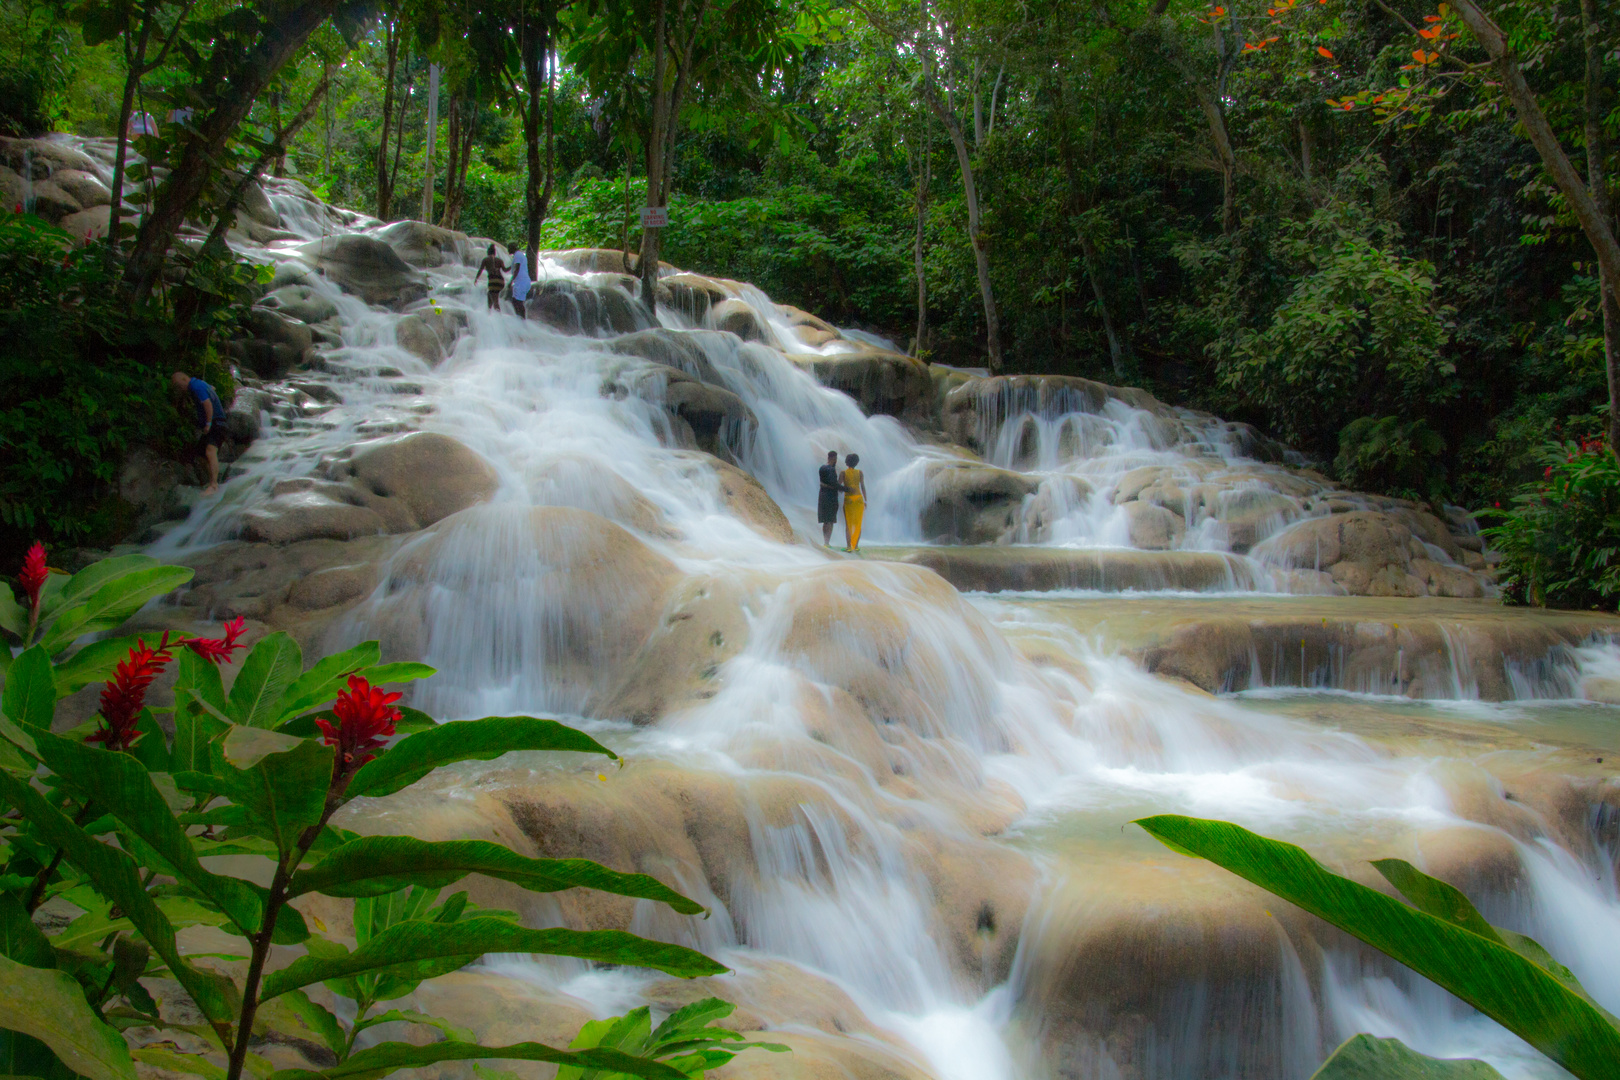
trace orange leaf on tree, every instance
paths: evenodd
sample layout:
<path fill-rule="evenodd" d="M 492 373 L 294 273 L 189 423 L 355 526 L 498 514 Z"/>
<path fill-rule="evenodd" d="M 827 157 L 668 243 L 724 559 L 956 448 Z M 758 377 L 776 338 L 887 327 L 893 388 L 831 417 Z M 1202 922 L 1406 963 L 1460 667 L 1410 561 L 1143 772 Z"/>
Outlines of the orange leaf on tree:
<path fill-rule="evenodd" d="M 1318 53 L 1322 56 L 1329 59 L 1334 59 L 1334 55 L 1328 48 L 1319 45 L 1317 48 Z"/>

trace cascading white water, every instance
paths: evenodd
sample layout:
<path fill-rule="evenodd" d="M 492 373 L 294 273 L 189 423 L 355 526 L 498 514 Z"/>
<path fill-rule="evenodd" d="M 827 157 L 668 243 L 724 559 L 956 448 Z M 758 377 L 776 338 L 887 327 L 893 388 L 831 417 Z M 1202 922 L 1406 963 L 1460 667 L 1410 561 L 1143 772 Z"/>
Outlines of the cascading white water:
<path fill-rule="evenodd" d="M 1521 1042 L 1425 985 L 1345 952 L 1309 971 L 1279 929 L 1274 997 L 1253 1031 L 1207 1028 L 1223 985 L 1178 989 L 1179 1024 L 1144 1035 L 1132 1061 L 1064 1018 L 1053 965 L 1113 906 L 1154 905 L 1164 853 L 1125 822 L 1147 813 L 1180 812 L 1232 819 L 1267 833 L 1364 857 L 1401 853 L 1448 829 L 1494 829 L 1522 849 L 1530 887 L 1501 900 L 1504 920 L 1542 935 L 1607 1008 L 1620 1010 L 1620 986 L 1600 963 L 1620 916 L 1612 862 L 1568 850 L 1555 827 L 1474 825 L 1461 782 L 1431 753 L 1410 753 L 1249 700 L 1204 696 L 1159 679 L 1069 625 L 1040 623 L 1039 605 L 976 605 L 916 567 L 837 560 L 812 544 L 771 542 L 729 511 L 714 467 L 678 446 L 657 395 L 603 393 L 632 361 L 607 338 L 571 336 L 474 305 L 468 268 L 429 270 L 430 303 L 465 312 L 466 332 L 435 366 L 399 345 L 399 315 L 369 307 L 322 278 L 308 284 L 335 308 L 341 340 L 277 407 L 268 432 L 233 469 L 223 492 L 163 538 L 158 552 L 174 558 L 229 537 L 276 486 L 369 436 L 415 427 L 450 435 L 492 464 L 499 482 L 491 502 L 402 545 L 374 594 L 333 629 L 329 646 L 410 629 L 421 657 L 441 670 L 414 701 L 447 720 L 524 711 L 572 716 L 628 756 L 630 775 L 687 777 L 736 811 L 746 856 L 728 869 L 724 903 L 702 858 L 648 851 L 661 875 L 717 910 L 699 929 L 639 904 L 632 929 L 718 952 L 742 972 L 782 961 L 844 990 L 875 1026 L 907 1045 L 918 1068 L 944 1080 L 1004 1080 L 1052 1075 L 1058 1061 L 1082 1062 L 1084 1075 L 1225 1076 L 1217 1063 L 1247 1040 L 1274 1039 L 1278 1075 L 1304 1075 L 1338 1039 L 1360 1030 L 1399 1035 L 1428 1052 L 1485 1056 L 1512 1078 L 1553 1075 Z M 870 417 L 771 347 L 696 329 L 681 313 L 659 308 L 662 328 L 691 337 L 719 381 L 753 412 L 758 429 L 727 448 L 811 538 L 816 466 L 828 449 L 859 452 L 871 483 L 870 540 L 916 543 L 930 464 L 954 460 L 888 417 Z M 1001 467 L 1083 478 L 1091 492 L 1061 505 L 1047 543 L 1123 547 L 1131 540 L 1121 509 L 1104 497 L 1133 470 L 1153 466 L 1182 481 L 1186 550 L 1228 550 L 1198 483 L 1225 469 L 1255 474 L 1211 498 L 1278 494 L 1220 423 L 1188 414 L 1173 419 L 1115 400 L 1008 416 L 983 431 L 987 460 Z M 618 611 L 673 578 L 730 607 L 744 642 L 700 676 L 715 688 L 679 699 L 650 726 L 635 727 L 608 709 L 620 675 L 660 675 L 615 629 Z M 637 1003 L 642 977 L 496 957 L 489 965 L 612 1012 Z M 989 902 L 962 917 L 950 899 L 1002 871 L 1034 891 L 1008 971 L 971 955 L 1005 918 Z M 287 228 L 313 240 L 368 222 L 312 204 L 289 187 L 270 192 Z M 635 534 L 622 570 L 585 579 L 570 571 L 601 538 L 600 517 Z M 1620 672 L 1620 653 L 1595 643 L 1578 656 L 1591 678 Z M 743 296 L 782 344 L 796 332 L 762 293 Z M 1295 513 L 1262 507 L 1261 540 Z M 1028 631 L 1046 641 L 1038 664 L 1017 640 Z M 535 519 L 533 508 L 569 508 L 589 514 Z M 546 279 L 587 279 L 549 262 Z M 1452 696 L 1471 696 L 1464 661 Z M 254 254 L 285 262 L 290 243 Z"/>

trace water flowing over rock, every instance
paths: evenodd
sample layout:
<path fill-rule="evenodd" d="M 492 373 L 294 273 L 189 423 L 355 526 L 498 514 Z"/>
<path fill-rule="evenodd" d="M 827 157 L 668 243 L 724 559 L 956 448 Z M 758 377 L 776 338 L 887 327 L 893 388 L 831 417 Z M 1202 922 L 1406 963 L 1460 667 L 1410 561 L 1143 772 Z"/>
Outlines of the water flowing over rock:
<path fill-rule="evenodd" d="M 583 856 L 656 877 L 711 908 L 704 920 L 582 890 L 537 896 L 490 879 L 468 879 L 473 898 L 541 926 L 616 927 L 710 951 L 734 973 L 691 985 L 645 972 L 494 956 L 397 1004 L 443 1015 L 492 1041 L 566 1041 L 581 1022 L 647 1002 L 662 1013 L 709 992 L 739 1003 L 735 1026 L 793 1045 L 792 1057 L 743 1054 L 724 1076 L 956 1080 L 1307 1076 L 1344 1036 L 1370 1028 L 1430 1053 L 1480 1055 L 1515 1077 L 1541 1074 L 1504 1033 L 1334 930 L 1212 866 L 1162 849 L 1130 821 L 1159 811 L 1225 818 L 1304 845 L 1328 865 L 1370 883 L 1369 858 L 1404 857 L 1464 889 L 1493 919 L 1539 938 L 1608 1009 L 1620 1009 L 1620 916 L 1614 862 L 1620 791 L 1613 781 L 1620 619 L 1500 608 L 1490 601 L 1492 556 L 1465 511 L 1347 490 L 1256 429 L 1086 379 L 931 368 L 871 334 L 839 328 L 722 275 L 661 266 L 656 313 L 646 308 L 618 250 L 542 251 L 526 321 L 485 310 L 471 274 L 485 242 L 410 222 L 387 224 L 322 204 L 294 181 L 265 181 L 266 202 L 298 241 L 230 237 L 245 256 L 277 268 L 252 324 L 254 346 L 298 345 L 296 364 L 258 368 L 243 357 L 233 423 L 254 433 L 216 498 L 129 479 L 162 556 L 198 569 L 178 604 L 148 608 L 136 625 L 193 628 L 242 614 L 254 635 L 286 628 L 310 651 L 380 639 L 386 658 L 423 660 L 439 670 L 407 699 L 447 723 L 482 715 L 555 715 L 583 725 L 625 759 L 622 770 L 567 755 L 519 754 L 447 768 L 393 796 L 351 804 L 338 823 L 361 832 L 501 840 L 527 856 Z M 825 550 L 814 511 L 827 452 L 859 455 L 869 495 L 860 556 Z M 101 177 L 101 150 L 77 143 L 53 165 Z M 346 903 L 299 901 L 343 934 Z"/>

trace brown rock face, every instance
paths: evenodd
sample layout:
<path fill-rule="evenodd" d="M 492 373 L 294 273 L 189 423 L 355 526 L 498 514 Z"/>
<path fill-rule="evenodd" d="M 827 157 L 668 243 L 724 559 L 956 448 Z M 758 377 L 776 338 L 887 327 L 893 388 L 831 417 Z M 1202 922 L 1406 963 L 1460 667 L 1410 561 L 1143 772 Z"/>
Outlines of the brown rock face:
<path fill-rule="evenodd" d="M 401 259 L 412 266 L 425 269 L 436 268 L 445 264 L 462 265 L 470 259 L 473 265 L 483 258 L 483 249 L 479 250 L 474 258 L 466 234 L 415 220 L 403 220 L 384 227 L 376 233 L 377 238 L 393 249 Z"/>
<path fill-rule="evenodd" d="M 928 421 L 932 412 L 933 386 L 927 366 L 916 358 L 875 350 L 829 355 L 793 355 L 793 360 L 810 371 L 820 383 L 849 395 L 868 415 L 889 415 L 920 423 Z"/>
<path fill-rule="evenodd" d="M 347 292 L 353 293 L 369 304 L 387 307 L 400 308 L 427 295 L 427 280 L 383 241 L 368 236 L 344 235 L 310 242 L 299 249 L 300 258 L 335 282 Z"/>
<path fill-rule="evenodd" d="M 716 473 L 722 499 L 728 510 L 763 535 L 780 543 L 792 543 L 796 539 L 792 527 L 786 516 L 758 480 L 750 474 L 729 462 L 711 455 L 705 455 L 701 460 Z"/>
<path fill-rule="evenodd" d="M 1037 478 L 973 462 L 953 462 L 930 466 L 928 473 L 928 502 L 922 513 L 922 527 L 929 540 L 936 543 L 982 544 L 1011 541 L 1023 517 L 1023 502 L 1040 485 Z"/>
<path fill-rule="evenodd" d="M 312 539 L 346 540 L 361 536 L 416 531 L 493 495 L 499 479 L 486 461 L 457 441 L 437 433 L 417 432 L 356 445 L 326 464 L 320 477 L 301 477 L 280 482 L 273 488 L 270 502 L 245 514 L 242 539 L 282 545 Z"/>
<path fill-rule="evenodd" d="M 1359 510 L 1306 519 L 1256 546 L 1253 554 L 1264 562 L 1285 567 L 1326 572 L 1345 591 L 1355 595 L 1412 597 L 1430 595 L 1477 597 L 1484 593 L 1481 579 L 1464 568 L 1437 563 L 1408 527 L 1387 513 Z M 1433 516 L 1410 510 L 1403 515 L 1439 534 L 1449 535 Z M 1453 541 L 1451 547 L 1463 554 Z"/>
<path fill-rule="evenodd" d="M 757 342 L 766 342 L 771 338 L 769 332 L 761 323 L 753 308 L 742 300 L 728 298 L 717 303 L 709 310 L 705 321 L 716 330 L 735 334 L 744 341 Z"/>

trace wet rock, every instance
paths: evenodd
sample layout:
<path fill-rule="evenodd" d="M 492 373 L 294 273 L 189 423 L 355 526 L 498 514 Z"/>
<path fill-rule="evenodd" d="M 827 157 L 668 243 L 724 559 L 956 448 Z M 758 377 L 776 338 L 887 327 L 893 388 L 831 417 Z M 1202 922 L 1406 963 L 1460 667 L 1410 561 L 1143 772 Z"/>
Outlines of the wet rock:
<path fill-rule="evenodd" d="M 98 175 L 102 169 L 95 160 L 72 146 L 47 136 L 39 138 L 0 138 L 0 163 L 20 174 L 26 169 L 30 170 L 31 179 L 43 180 L 62 170 L 70 170 Z"/>
<path fill-rule="evenodd" d="M 639 256 L 633 252 L 628 256 L 628 266 L 623 252 L 619 249 L 578 248 L 574 249 L 547 250 L 540 253 L 541 258 L 553 261 L 571 273 L 580 274 L 602 273 L 623 274 L 639 274 Z M 660 270 L 675 271 L 674 267 L 660 261 Z"/>
<path fill-rule="evenodd" d="M 1020 542 L 1043 543 L 1053 539 L 1053 531 L 1055 524 L 1085 504 L 1094 491 L 1087 481 L 1072 475 L 1054 475 L 1041 480 L 1034 497 L 1023 504 Z"/>
<path fill-rule="evenodd" d="M 375 235 L 395 251 L 403 261 L 417 268 L 430 269 L 446 265 L 464 265 L 470 250 L 467 234 L 415 220 L 402 220 L 379 229 Z M 484 257 L 480 248 L 479 254 L 473 261 L 474 265 Z"/>
<path fill-rule="evenodd" d="M 431 366 L 440 363 L 444 357 L 444 350 L 439 337 L 425 320 L 418 315 L 412 314 L 404 317 L 396 325 L 395 329 L 397 342 L 400 346 Z"/>
<path fill-rule="evenodd" d="M 246 541 L 280 545 L 314 539 L 347 540 L 362 536 L 383 534 L 389 531 L 382 517 L 374 509 L 346 501 L 340 497 L 348 493 L 310 488 L 282 488 L 266 505 L 245 512 L 240 537 Z"/>
<path fill-rule="evenodd" d="M 610 285 L 593 285 L 564 278 L 554 278 L 536 283 L 526 302 L 526 315 L 566 334 L 592 336 L 628 334 L 651 325 L 653 321 L 642 306 L 623 291 Z"/>
<path fill-rule="evenodd" d="M 376 587 L 380 578 L 379 568 L 370 562 L 322 568 L 293 582 L 287 594 L 287 603 L 295 608 L 306 611 L 314 611 L 352 603 L 370 594 Z"/>
<path fill-rule="evenodd" d="M 288 284 L 275 289 L 260 300 L 258 306 L 307 324 L 321 323 L 338 315 L 337 306 L 328 298 L 308 284 Z"/>
<path fill-rule="evenodd" d="M 1185 532 L 1185 523 L 1180 516 L 1160 506 L 1134 500 L 1123 506 L 1127 518 L 1130 541 L 1133 547 L 1144 550 L 1161 551 L 1173 548 L 1178 544 Z"/>
<path fill-rule="evenodd" d="M 757 342 L 768 342 L 772 339 L 769 331 L 763 326 L 753 308 L 742 299 L 728 298 L 714 305 L 709 311 L 705 321 L 716 330 L 735 334 L 744 341 Z"/>
<path fill-rule="evenodd" d="M 620 395 L 632 394 L 662 405 L 677 423 L 675 435 L 680 446 L 699 449 L 728 461 L 736 450 L 754 438 L 759 422 L 752 409 L 737 394 L 722 385 L 722 378 L 707 349 L 729 350 L 733 362 L 740 362 L 738 339 L 713 331 L 685 332 L 657 329 L 621 336 L 608 343 L 609 350 L 638 358 L 608 375 L 603 392 Z"/>
<path fill-rule="evenodd" d="M 1139 389 L 1114 387 L 1083 378 L 1046 375 L 971 377 L 948 389 L 940 413 L 947 437 L 982 454 L 988 449 L 1002 423 L 1025 412 L 1051 418 L 1068 413 L 1100 413 L 1109 400 L 1119 400 L 1165 419 L 1173 419 L 1175 411 Z"/>
<path fill-rule="evenodd" d="M 9 212 L 16 206 L 25 203 L 25 186 L 19 173 L 6 166 L 0 166 L 0 198 L 3 202 L 4 208 Z"/>
<path fill-rule="evenodd" d="M 239 387 L 235 396 L 227 411 L 226 421 L 232 439 L 243 445 L 249 444 L 258 438 L 261 430 L 261 413 L 271 408 L 273 404 L 273 397 L 266 391 Z"/>
<path fill-rule="evenodd" d="M 53 223 L 86 209 L 70 194 L 50 179 L 34 180 L 32 187 L 32 211 L 38 216 Z"/>
<path fill-rule="evenodd" d="M 332 539 L 310 539 L 278 545 L 260 542 L 229 541 L 189 555 L 186 562 L 197 571 L 190 588 L 179 596 L 184 609 L 205 619 L 222 620 L 242 615 L 292 633 L 307 651 L 321 647 L 321 634 L 330 622 L 370 590 L 360 590 L 367 573 L 375 573 L 400 541 L 395 537 L 367 536 L 345 542 Z M 330 569 L 333 577 L 321 577 Z"/>
<path fill-rule="evenodd" d="M 84 209 L 109 205 L 111 200 L 110 192 L 104 184 L 92 174 L 81 170 L 71 169 L 63 169 L 52 173 L 50 180 L 70 195 Z"/>
<path fill-rule="evenodd" d="M 681 273 L 660 278 L 657 288 L 658 304 L 676 308 L 695 323 L 703 324 L 711 308 L 723 303 L 733 295 L 726 285 L 714 279 L 690 273 Z"/>
<path fill-rule="evenodd" d="M 1480 595 L 1484 585 L 1475 578 L 1479 593 L 1458 575 L 1474 576 L 1464 568 L 1443 566 L 1425 557 L 1428 549 L 1415 543 L 1411 529 L 1388 514 L 1372 511 L 1352 510 L 1299 522 L 1254 548 L 1254 555 L 1262 561 L 1286 567 L 1325 571 L 1350 594 L 1375 596 Z M 1424 566 L 1414 568 L 1414 554 Z"/>
<path fill-rule="evenodd" d="M 301 259 L 344 289 L 372 305 L 399 308 L 426 296 L 428 289 L 426 279 L 406 262 L 387 244 L 372 237 L 356 235 L 344 235 L 311 242 L 298 249 Z"/>
<path fill-rule="evenodd" d="M 903 555 L 903 561 L 931 569 L 960 590 L 981 592 L 1079 590 L 1118 591 L 1236 591 L 1255 587 L 1247 564 L 1222 553 L 1179 551 L 1154 552 L 1111 549 L 1077 549 L 989 546 L 969 548 L 924 548 Z"/>
<path fill-rule="evenodd" d="M 400 531 L 426 527 L 448 516 L 490 498 L 500 484 L 495 471 L 481 456 L 449 436 L 431 432 L 415 432 L 354 445 L 338 458 L 325 464 L 323 471 L 328 478 L 341 481 L 376 498 L 402 504 L 409 512 L 410 524 Z"/>
<path fill-rule="evenodd" d="M 786 516 L 757 479 L 732 463 L 711 454 L 704 454 L 693 459 L 712 470 L 718 482 L 721 499 L 728 511 L 765 537 L 780 543 L 792 543 L 795 539 L 794 531 Z"/>
<path fill-rule="evenodd" d="M 868 415 L 889 415 L 916 423 L 924 423 L 932 411 L 933 387 L 927 366 L 917 359 L 900 354 L 871 350 L 857 353 L 841 353 L 827 356 L 795 355 L 790 358 L 808 370 L 820 383 L 849 395 Z"/>
<path fill-rule="evenodd" d="M 249 310 L 244 320 L 245 327 L 252 336 L 249 340 L 230 343 L 229 351 L 259 378 L 270 380 L 281 378 L 294 369 L 306 365 L 313 356 L 313 337 L 309 327 L 302 323 L 286 318 L 274 310 L 256 306 Z"/>
<path fill-rule="evenodd" d="M 87 237 L 92 239 L 106 237 L 110 221 L 110 205 L 104 204 L 65 216 L 56 224 L 76 240 L 81 242 Z M 121 224 L 138 224 L 139 215 L 126 213 L 121 216 Z"/>
<path fill-rule="evenodd" d="M 532 501 L 538 505 L 571 507 L 592 512 L 643 535 L 666 539 L 677 539 L 680 534 L 669 525 L 659 507 L 603 461 L 584 455 L 566 455 L 547 461 L 530 483 L 529 492 Z"/>
<path fill-rule="evenodd" d="M 930 465 L 927 472 L 928 497 L 922 513 L 922 530 L 930 542 L 970 544 L 1006 543 L 1013 538 L 1022 519 L 1024 499 L 1038 489 L 1039 479 L 982 464 L 962 462 Z"/>
<path fill-rule="evenodd" d="M 1301 515 L 1301 508 L 1296 500 L 1269 490 L 1253 488 L 1220 491 L 1206 508 L 1207 513 L 1217 518 L 1223 525 L 1228 547 L 1234 552 L 1245 553 L 1261 541 L 1278 532 L 1291 520 Z"/>

